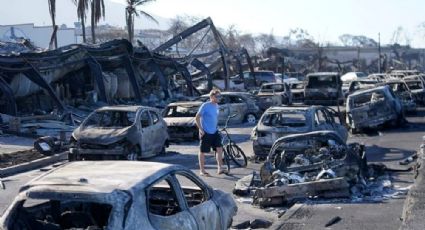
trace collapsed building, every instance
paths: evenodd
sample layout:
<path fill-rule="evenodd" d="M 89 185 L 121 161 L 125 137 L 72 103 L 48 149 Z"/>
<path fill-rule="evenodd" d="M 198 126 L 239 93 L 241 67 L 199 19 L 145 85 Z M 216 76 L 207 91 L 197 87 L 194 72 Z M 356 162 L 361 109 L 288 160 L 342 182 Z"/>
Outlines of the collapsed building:
<path fill-rule="evenodd" d="M 114 40 L 97 45 L 74 44 L 48 51 L 41 51 L 23 44 L 13 46 L 9 44 L 0 46 L 4 52 L 0 52 L 0 112 L 3 123 L 10 124 L 2 127 L 20 131 L 20 124 L 22 120 L 34 120 L 43 119 L 58 120 L 68 125 L 74 125 L 94 109 L 102 105 L 125 104 L 140 104 L 158 107 L 165 107 L 168 102 L 184 97 L 189 97 L 200 95 L 194 84 L 197 78 L 208 82 L 208 89 L 212 89 L 212 75 L 216 72 L 220 72 L 227 88 L 229 76 L 237 71 L 242 78 L 243 65 L 240 60 L 240 56 L 249 56 L 245 49 L 236 52 L 228 49 L 220 34 L 216 29 L 211 19 L 207 18 L 178 34 L 165 43 L 153 50 L 148 50 L 141 42 L 136 48 L 126 40 Z M 215 49 L 202 53 L 196 53 L 192 52 L 185 56 L 181 57 L 168 56 L 166 51 L 187 37 L 201 30 L 211 31 L 218 45 Z M 16 117 L 23 118 L 16 121 Z M 10 125 L 17 122 L 16 126 Z"/>

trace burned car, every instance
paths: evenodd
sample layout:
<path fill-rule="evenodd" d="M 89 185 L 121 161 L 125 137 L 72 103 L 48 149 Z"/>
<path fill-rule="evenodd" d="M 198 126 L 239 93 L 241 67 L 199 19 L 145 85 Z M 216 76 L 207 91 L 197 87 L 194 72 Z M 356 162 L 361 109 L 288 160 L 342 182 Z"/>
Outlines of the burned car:
<path fill-rule="evenodd" d="M 380 86 L 375 88 L 356 92 L 348 96 L 346 106 L 346 122 L 352 132 L 358 132 L 365 128 L 374 128 L 389 123 L 394 125 L 404 121 L 404 111 L 401 103 L 388 86 Z"/>
<path fill-rule="evenodd" d="M 164 119 L 167 125 L 170 138 L 170 140 L 199 140 L 198 129 L 195 122 L 195 117 L 200 107 L 203 102 L 197 101 L 190 101 L 188 102 L 179 102 L 171 103 L 164 109 L 163 113 Z M 220 111 L 219 120 L 223 121 L 225 119 Z"/>
<path fill-rule="evenodd" d="M 416 104 L 418 104 L 425 105 L 425 86 L 423 81 L 419 80 L 407 80 L 405 79 L 404 81 L 412 97 Z"/>
<path fill-rule="evenodd" d="M 332 131 L 316 131 L 304 134 L 295 134 L 280 138 L 273 144 L 266 161 L 261 168 L 260 173 L 261 183 L 261 187 L 257 188 L 254 194 L 254 204 L 262 206 L 279 205 L 293 200 L 298 198 L 319 197 L 350 197 L 350 184 L 355 184 L 358 180 L 367 163 L 364 157 L 364 146 L 355 143 L 347 145 L 338 134 Z"/>
<path fill-rule="evenodd" d="M 230 115 L 236 114 L 236 116 L 231 118 L 229 122 L 234 123 L 246 122 L 250 124 L 255 124 L 260 116 L 262 112 L 257 104 L 256 98 L 252 95 L 248 93 L 240 92 L 221 92 L 221 98 L 219 102 L 218 101 L 220 111 L 219 114 L 219 123 L 224 123 L 227 117 Z M 209 95 L 203 95 L 198 100 L 204 102 L 209 100 Z"/>
<path fill-rule="evenodd" d="M 404 111 L 409 112 L 415 112 L 417 107 L 416 103 L 413 98 L 409 89 L 406 83 L 402 80 L 390 80 L 383 83 L 378 84 L 381 85 L 387 85 L 391 88 L 394 93 L 395 96 L 401 101 Z"/>
<path fill-rule="evenodd" d="M 292 101 L 295 102 L 303 102 L 304 100 L 304 83 L 303 81 L 300 81 L 296 82 L 292 82 L 290 85 L 292 97 Z"/>
<path fill-rule="evenodd" d="M 231 196 L 219 190 L 213 189 L 188 169 L 182 166 L 151 162 L 97 161 L 82 161 L 65 164 L 33 180 L 21 188 L 19 194 L 0 219 L 0 230 L 19 229 L 35 230 L 40 229 L 150 229 L 228 229 L 237 210 L 237 206 Z"/>
<path fill-rule="evenodd" d="M 292 97 L 291 90 L 288 84 L 286 83 L 264 83 L 261 87 L 257 95 L 259 101 L 260 109 L 265 110 L 272 106 L 279 106 L 283 104 L 287 105 L 291 105 L 292 103 Z"/>
<path fill-rule="evenodd" d="M 334 131 L 340 135 L 341 139 L 346 140 L 348 135 L 347 131 L 336 111 L 330 108 L 322 106 L 312 106 L 308 107 L 272 107 L 265 111 L 258 123 L 253 129 L 251 136 L 253 143 L 253 151 L 256 157 L 266 157 L 273 144 L 278 138 L 292 134 L 305 133 L 318 130 L 327 130 Z"/>
<path fill-rule="evenodd" d="M 71 147 L 69 153 L 69 160 L 75 160 L 122 159 L 135 160 L 153 156 L 157 154 L 165 152 L 165 148 L 168 144 L 169 137 L 166 124 L 158 110 L 152 107 L 138 106 L 106 106 L 96 110 L 87 117 L 78 128 L 73 131 L 71 138 Z"/>
<path fill-rule="evenodd" d="M 339 73 L 335 72 L 319 72 L 315 73 L 311 73 L 306 76 L 306 82 L 304 92 L 304 103 L 308 105 L 313 104 L 320 104 L 333 105 L 339 103 L 339 104 L 343 103 L 344 99 L 342 93 L 342 82 Z"/>

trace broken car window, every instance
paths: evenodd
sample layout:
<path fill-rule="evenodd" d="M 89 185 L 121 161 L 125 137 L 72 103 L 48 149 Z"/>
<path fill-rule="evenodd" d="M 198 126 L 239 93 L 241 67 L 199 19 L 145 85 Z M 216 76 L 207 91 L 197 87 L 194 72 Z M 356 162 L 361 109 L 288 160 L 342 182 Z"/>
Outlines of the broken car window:
<path fill-rule="evenodd" d="M 68 200 L 50 200 L 28 199 L 18 209 L 17 217 L 11 229 L 73 229 L 106 229 L 107 227 L 112 208 L 112 205 L 93 202 L 76 201 Z"/>
<path fill-rule="evenodd" d="M 152 123 L 154 124 L 158 123 L 159 119 L 158 114 L 152 111 L 150 111 L 150 114 L 152 119 Z"/>
<path fill-rule="evenodd" d="M 173 215 L 182 211 L 175 192 L 169 180 L 169 176 L 165 179 L 163 179 L 153 185 L 147 189 L 148 208 L 150 213 L 153 214 L 163 216 L 169 216 Z"/>
<path fill-rule="evenodd" d="M 335 76 L 310 76 L 308 80 L 307 88 L 314 88 L 327 87 L 331 87 L 337 85 L 337 77 Z"/>
<path fill-rule="evenodd" d="M 90 115 L 84 125 L 84 127 L 101 128 L 122 128 L 127 127 L 133 124 L 134 122 L 135 112 L 121 111 L 117 111 L 113 110 L 115 111 L 97 111 Z"/>
<path fill-rule="evenodd" d="M 140 118 L 142 127 L 143 128 L 150 126 L 151 124 L 150 115 L 149 117 L 148 111 L 143 111 Z"/>
<path fill-rule="evenodd" d="M 265 114 L 263 117 L 262 121 L 261 121 L 263 125 L 267 126 L 286 127 L 301 127 L 306 126 L 306 116 L 305 112 L 301 111 L 290 111 L 286 112 L 269 114 Z"/>
<path fill-rule="evenodd" d="M 183 106 L 180 105 L 176 106 L 169 106 L 166 111 L 165 116 L 166 117 L 195 117 L 198 110 L 199 110 L 199 106 Z"/>
<path fill-rule="evenodd" d="M 203 189 L 196 183 L 191 179 L 184 175 L 180 174 L 176 174 L 175 176 L 179 183 L 182 189 L 188 205 L 189 207 L 193 207 L 202 203 L 208 200 L 207 192 Z"/>
<path fill-rule="evenodd" d="M 283 86 L 283 84 L 273 84 L 269 85 L 263 85 L 260 90 L 260 92 L 284 92 L 285 90 Z"/>

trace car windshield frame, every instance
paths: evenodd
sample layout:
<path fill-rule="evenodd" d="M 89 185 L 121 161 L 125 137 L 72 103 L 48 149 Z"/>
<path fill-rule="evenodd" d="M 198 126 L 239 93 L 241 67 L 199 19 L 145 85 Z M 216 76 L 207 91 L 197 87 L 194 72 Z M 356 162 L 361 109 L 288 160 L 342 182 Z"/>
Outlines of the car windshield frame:
<path fill-rule="evenodd" d="M 136 117 L 138 113 L 134 111 L 116 110 L 96 110 L 88 116 L 82 124 L 82 128 L 94 128 L 107 129 L 126 128 L 131 126 L 135 124 Z"/>

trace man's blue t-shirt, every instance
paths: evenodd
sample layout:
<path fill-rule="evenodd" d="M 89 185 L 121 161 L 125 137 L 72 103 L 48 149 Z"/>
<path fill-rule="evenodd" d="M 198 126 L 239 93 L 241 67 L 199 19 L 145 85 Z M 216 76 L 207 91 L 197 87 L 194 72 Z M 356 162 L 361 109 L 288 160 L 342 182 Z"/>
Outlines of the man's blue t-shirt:
<path fill-rule="evenodd" d="M 201 125 L 204 131 L 209 134 L 213 134 L 217 132 L 219 108 L 218 104 L 217 104 L 210 102 L 204 102 L 200 107 L 198 111 L 198 113 L 201 117 Z"/>

